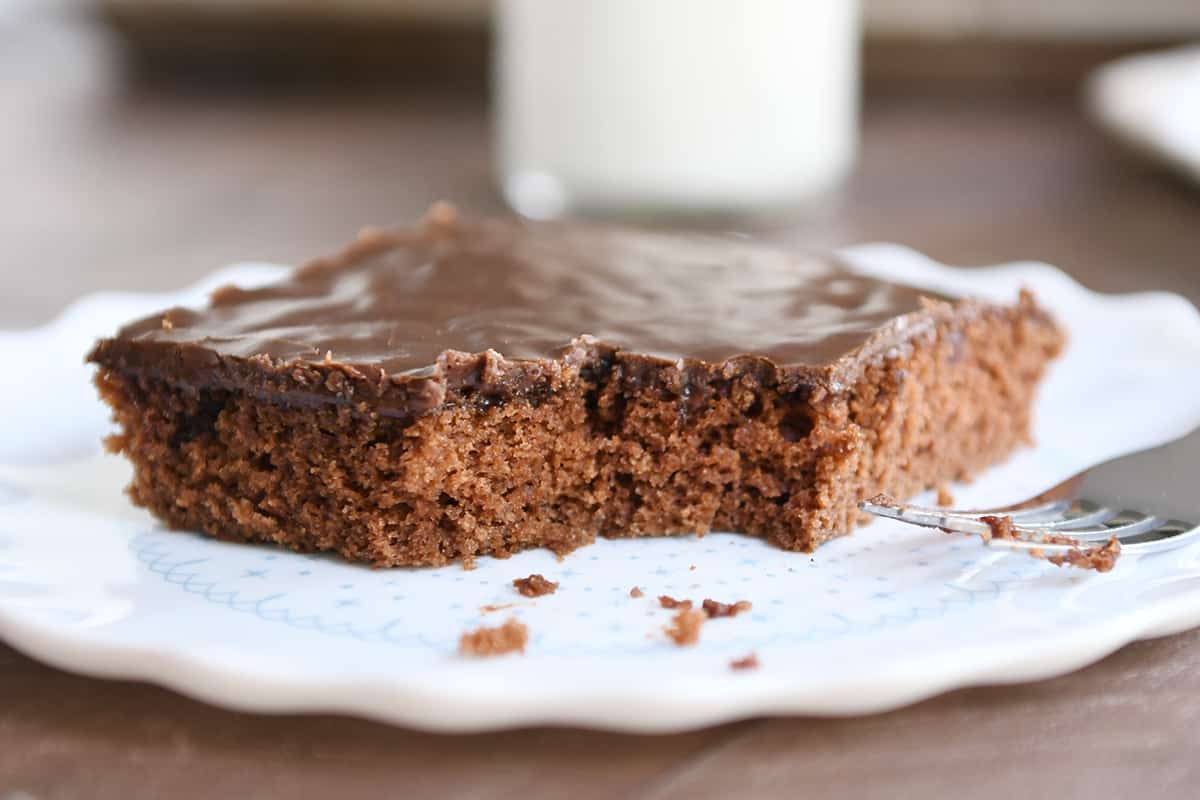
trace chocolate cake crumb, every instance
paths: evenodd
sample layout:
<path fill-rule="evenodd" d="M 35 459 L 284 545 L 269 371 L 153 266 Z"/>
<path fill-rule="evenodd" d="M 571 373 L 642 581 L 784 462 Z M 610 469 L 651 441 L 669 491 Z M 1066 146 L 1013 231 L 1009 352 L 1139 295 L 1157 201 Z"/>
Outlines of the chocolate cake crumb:
<path fill-rule="evenodd" d="M 752 652 L 741 658 L 730 661 L 730 668 L 736 671 L 740 671 L 752 669 L 756 669 L 761 665 L 755 652 Z"/>
<path fill-rule="evenodd" d="M 679 600 L 666 595 L 661 595 L 658 599 L 660 606 L 665 609 L 691 609 L 693 605 L 692 600 Z"/>
<path fill-rule="evenodd" d="M 1121 549 L 1120 543 L 1115 536 L 1111 536 L 1104 545 L 1074 549 L 1063 555 L 1048 556 L 1046 560 L 1058 566 L 1072 566 L 1083 569 L 1090 569 L 1103 573 L 1111 571 L 1120 555 Z"/>
<path fill-rule="evenodd" d="M 528 637 L 528 628 L 517 620 L 511 618 L 499 627 L 482 627 L 463 633 L 460 638 L 458 651 L 460 655 L 479 657 L 492 657 L 514 652 L 524 653 Z"/>
<path fill-rule="evenodd" d="M 751 609 L 752 605 L 749 601 L 741 600 L 731 604 L 720 603 L 711 599 L 705 599 L 702 603 L 702 607 L 704 612 L 708 618 L 733 617 L 740 613 Z"/>
<path fill-rule="evenodd" d="M 629 593 L 630 597 L 635 598 L 640 598 L 644 596 L 644 592 L 640 587 L 634 586 Z"/>
<path fill-rule="evenodd" d="M 514 579 L 512 583 L 518 593 L 526 597 L 534 598 L 554 593 L 560 584 L 548 580 L 540 574 L 532 574 L 526 578 Z"/>
<path fill-rule="evenodd" d="M 987 515 L 979 518 L 988 526 L 989 531 L 981 535 L 985 542 L 993 538 L 1013 540 L 1019 539 L 1047 544 L 1069 545 L 1073 548 L 1066 553 L 1059 555 L 1050 555 L 1038 547 L 1027 551 L 1031 557 L 1042 559 L 1057 566 L 1071 566 L 1082 569 L 1090 569 L 1103 573 L 1111 570 L 1120 554 L 1121 546 L 1115 536 L 1111 536 L 1104 545 L 1084 546 L 1077 540 L 1066 535 L 1049 532 L 1038 532 L 1033 534 L 1031 538 L 1020 537 L 1015 530 L 1010 516 Z"/>
<path fill-rule="evenodd" d="M 1019 539 L 1014 530 L 1012 518 L 1008 516 L 985 515 L 978 519 L 987 525 L 989 530 L 980 536 L 986 543 L 992 539 L 1011 540 Z"/>
<path fill-rule="evenodd" d="M 501 610 L 511 608 L 515 605 L 512 603 L 505 603 L 501 604 L 489 604 L 481 606 L 479 610 L 482 613 L 490 613 Z"/>
<path fill-rule="evenodd" d="M 956 501 L 947 484 L 939 483 L 936 490 L 937 494 L 936 499 L 937 505 L 943 507 L 952 507 Z"/>
<path fill-rule="evenodd" d="M 668 637 L 678 646 L 689 646 L 694 645 L 699 641 L 701 627 L 707 618 L 704 612 L 690 609 L 690 601 L 685 601 L 689 605 L 681 607 L 671 620 L 671 624 L 664 629 Z"/>

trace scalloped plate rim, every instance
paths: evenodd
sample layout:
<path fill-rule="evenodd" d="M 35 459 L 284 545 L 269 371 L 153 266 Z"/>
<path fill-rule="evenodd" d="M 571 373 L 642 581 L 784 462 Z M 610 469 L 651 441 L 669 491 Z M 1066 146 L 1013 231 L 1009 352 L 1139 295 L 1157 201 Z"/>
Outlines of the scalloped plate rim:
<path fill-rule="evenodd" d="M 569 725 L 641 733 L 681 731 L 751 716 L 791 714 L 841 716 L 888 711 L 959 687 L 1036 680 L 1064 674 L 1097 660 L 1135 640 L 1172 634 L 1200 624 L 1200 591 L 1199 587 L 1130 609 L 1100 626 L 1081 627 L 1040 641 L 1037 658 L 999 652 L 1000 644 L 977 645 L 959 654 L 954 665 L 922 664 L 924 674 L 916 675 L 910 658 L 906 672 L 883 687 L 869 681 L 833 696 L 821 696 L 825 686 L 784 687 L 750 673 L 732 681 L 725 675 L 681 682 L 674 694 L 656 695 L 639 687 L 623 693 L 575 693 L 532 702 L 523 691 L 499 697 L 493 688 L 473 697 L 457 697 L 453 713 L 447 714 L 446 697 L 434 687 L 405 686 L 401 680 L 375 686 L 333 679 L 282 681 L 278 670 L 254 669 L 163 642 L 136 644 L 108 641 L 93 632 L 63 631 L 8 608 L 0 597 L 0 639 L 38 659 L 70 671 L 100 677 L 148 681 L 220 706 L 260 712 L 340 712 L 431 730 L 463 732 L 493 730 L 536 724 Z M 1088 291 L 1060 270 L 1033 261 L 970 270 L 972 278 L 989 275 L 1007 279 L 1036 272 L 1061 283 L 1083 300 L 1126 306 L 1153 303 L 1190 317 L 1200 343 L 1200 313 L 1179 296 L 1156 291 L 1131 295 L 1101 295 Z M 916 260 L 937 264 L 918 252 L 899 245 L 878 243 L 854 246 L 842 251 L 850 261 L 868 273 L 879 264 Z M 71 322 L 78 310 L 103 298 L 93 294 L 72 304 L 50 324 L 31 331 L 0 332 L 0 346 L 24 335 L 44 335 Z M 233 264 L 181 293 L 194 294 L 247 267 Z M 642 711 L 632 717 L 627 710 L 635 702 Z M 274 265 L 250 265 L 269 273 Z M 697 706 L 696 691 L 707 705 Z"/>

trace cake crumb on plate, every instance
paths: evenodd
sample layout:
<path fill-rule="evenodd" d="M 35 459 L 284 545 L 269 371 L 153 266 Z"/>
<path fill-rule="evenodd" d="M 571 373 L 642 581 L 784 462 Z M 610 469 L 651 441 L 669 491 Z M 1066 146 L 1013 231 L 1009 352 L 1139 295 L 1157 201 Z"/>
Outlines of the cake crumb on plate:
<path fill-rule="evenodd" d="M 703 611 L 692 610 L 689 605 L 680 609 L 671 619 L 671 624 L 664 629 L 668 637 L 678 646 L 689 646 L 694 645 L 699 641 L 701 628 L 707 617 Z"/>
<path fill-rule="evenodd" d="M 532 574 L 525 578 L 513 579 L 512 584 L 517 592 L 526 597 L 534 598 L 554 593 L 560 585 L 556 582 L 550 581 L 540 574 Z"/>
<path fill-rule="evenodd" d="M 751 652 L 744 657 L 732 660 L 729 665 L 732 670 L 736 671 L 740 671 L 756 669 L 761 665 L 755 652 Z"/>
<path fill-rule="evenodd" d="M 480 613 L 490 613 L 501 610 L 511 608 L 516 604 L 510 603 L 503 603 L 499 604 L 487 604 L 480 607 Z"/>
<path fill-rule="evenodd" d="M 741 612 L 751 610 L 752 604 L 748 601 L 744 600 L 740 600 L 730 604 L 721 603 L 710 599 L 705 599 L 702 604 L 703 611 L 708 618 L 731 617 L 735 616 Z"/>
<path fill-rule="evenodd" d="M 523 654 L 528 640 L 528 627 L 511 617 L 499 627 L 482 627 L 463 633 L 460 638 L 458 651 L 460 655 L 480 657 L 491 657 L 516 652 Z"/>

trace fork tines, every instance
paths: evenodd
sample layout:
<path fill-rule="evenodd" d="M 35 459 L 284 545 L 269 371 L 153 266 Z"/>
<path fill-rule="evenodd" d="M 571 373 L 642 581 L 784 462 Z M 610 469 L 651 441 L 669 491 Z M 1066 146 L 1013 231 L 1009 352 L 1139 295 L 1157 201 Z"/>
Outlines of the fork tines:
<path fill-rule="evenodd" d="M 990 546 L 1055 555 L 1066 555 L 1115 537 L 1124 551 L 1139 552 L 1173 549 L 1200 533 L 1200 526 L 1136 511 L 1126 510 L 1119 511 L 1084 500 L 1057 500 L 1024 507 L 977 511 L 939 509 L 901 503 L 883 494 L 860 503 L 861 510 L 878 516 L 945 531 L 979 535 Z M 995 518 L 1007 518 L 1006 526 L 1013 536 L 995 536 Z"/>

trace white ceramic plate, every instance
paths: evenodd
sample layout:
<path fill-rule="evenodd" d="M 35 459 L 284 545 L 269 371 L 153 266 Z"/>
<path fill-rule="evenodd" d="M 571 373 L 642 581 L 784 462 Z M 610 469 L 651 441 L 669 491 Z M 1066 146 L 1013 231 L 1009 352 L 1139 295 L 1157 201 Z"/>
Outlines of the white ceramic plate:
<path fill-rule="evenodd" d="M 1089 80 L 1087 93 L 1091 111 L 1109 131 L 1138 152 L 1177 170 L 1195 182 L 1200 183 L 1200 47 L 1191 46 L 1126 57 L 1101 67 Z"/>
<path fill-rule="evenodd" d="M 1084 573 L 986 549 L 973 540 L 877 522 L 810 555 L 783 552 L 739 535 L 597 542 L 559 561 L 543 550 L 463 568 L 375 570 L 267 547 L 232 545 L 163 530 L 120 493 L 129 475 L 124 461 L 98 453 L 97 440 L 108 428 L 80 358 L 92 339 L 130 317 L 176 302 L 199 302 L 207 289 L 229 280 L 256 282 L 279 274 L 280 267 L 240 265 L 175 296 L 109 295 L 84 298 L 45 329 L 0 335 L 0 553 L 0 635 L 27 653 L 75 672 L 151 680 L 218 704 L 262 711 L 341 711 L 430 729 L 468 731 L 535 723 L 564 723 L 619 730 L 671 731 L 759 714 L 850 714 L 884 710 L 959 686 L 1046 678 L 1089 663 L 1129 641 L 1200 625 L 1200 548 L 1121 561 L 1109 575 Z M 1180 436 L 1200 422 L 1200 315 L 1186 301 L 1171 295 L 1102 296 L 1087 292 L 1051 266 L 1025 264 L 970 271 L 942 267 L 903 247 L 874 244 L 846 252 L 859 269 L 953 292 L 1010 300 L 1021 283 L 1033 287 L 1069 328 L 1073 343 L 1046 381 L 1037 407 L 1037 449 L 1025 450 L 955 493 L 961 504 L 983 505 L 1020 499 L 1102 459 Z M 697 647 L 674 648 L 661 633 L 669 615 L 652 599 L 658 594 L 754 603 L 747 615 L 708 622 Z M 460 631 L 511 616 L 526 622 L 532 635 L 527 653 L 477 662 L 455 656 Z M 515 595 L 509 581 L 536 571 L 562 583 L 557 594 L 531 601 Z M 755 651 L 762 667 L 734 673 L 729 661 Z M 509 609 L 484 614 L 481 605 L 512 603 Z M 641 600 L 628 596 L 635 584 L 647 592 Z"/>

